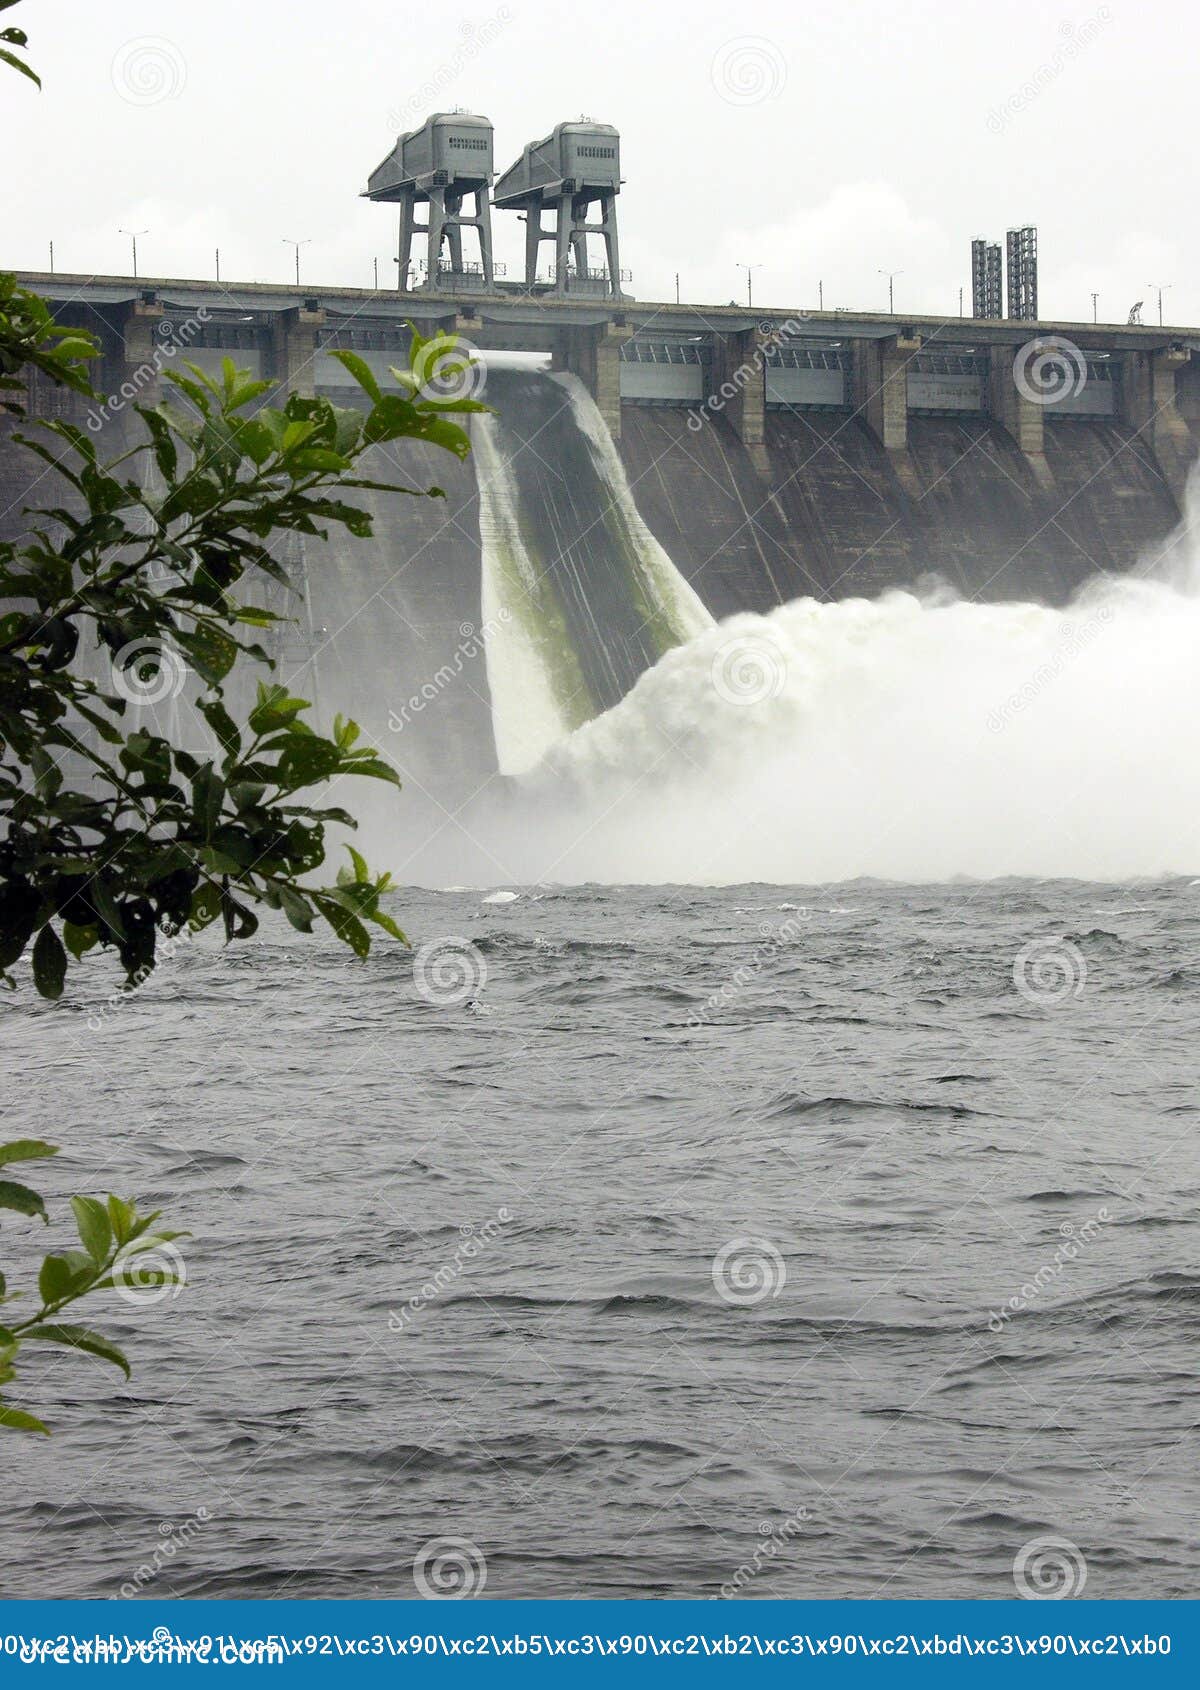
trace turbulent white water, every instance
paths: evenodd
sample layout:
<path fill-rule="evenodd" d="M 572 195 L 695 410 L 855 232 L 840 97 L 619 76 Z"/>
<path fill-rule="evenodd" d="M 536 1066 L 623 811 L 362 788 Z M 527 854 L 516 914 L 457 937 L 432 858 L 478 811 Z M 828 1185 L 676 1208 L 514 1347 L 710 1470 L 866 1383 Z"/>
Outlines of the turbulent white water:
<path fill-rule="evenodd" d="M 1127 577 L 1094 582 L 1068 609 L 960 602 L 896 592 L 875 601 L 797 601 L 767 616 L 738 615 L 666 655 L 615 708 L 558 742 L 523 785 L 523 818 L 497 823 L 502 850 L 522 877 L 567 881 L 816 882 L 868 875 L 902 879 L 1021 875 L 1114 879 L 1200 871 L 1200 575 L 1194 548 L 1178 545 L 1172 581 Z M 1195 534 L 1200 500 L 1192 497 L 1188 529 Z"/>

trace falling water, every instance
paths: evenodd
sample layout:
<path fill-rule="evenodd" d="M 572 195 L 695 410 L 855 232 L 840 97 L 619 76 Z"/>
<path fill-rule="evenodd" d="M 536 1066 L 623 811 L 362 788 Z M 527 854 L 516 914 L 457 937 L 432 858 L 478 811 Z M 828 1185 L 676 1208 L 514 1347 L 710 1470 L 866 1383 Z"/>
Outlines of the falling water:
<path fill-rule="evenodd" d="M 640 675 L 666 652 L 713 626 L 708 612 L 645 525 L 634 503 L 619 456 L 595 403 L 575 377 L 499 370 L 489 375 L 488 398 L 498 414 L 477 419 L 473 435 L 480 494 L 484 624 L 488 631 L 487 668 L 501 772 L 515 774 L 531 768 L 561 738 L 620 700 Z"/>

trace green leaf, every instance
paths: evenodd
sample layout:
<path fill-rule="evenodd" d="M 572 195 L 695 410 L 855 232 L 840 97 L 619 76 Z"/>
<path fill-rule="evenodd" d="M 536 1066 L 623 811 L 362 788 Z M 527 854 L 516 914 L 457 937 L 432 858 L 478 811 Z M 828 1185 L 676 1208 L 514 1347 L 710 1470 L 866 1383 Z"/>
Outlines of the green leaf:
<path fill-rule="evenodd" d="M 0 1402 L 0 1426 L 15 1430 L 22 1430 L 49 1435 L 49 1429 L 43 1422 L 32 1415 Z"/>
<path fill-rule="evenodd" d="M 370 937 L 360 921 L 346 909 L 328 897 L 313 893 L 313 900 L 322 915 L 333 929 L 340 940 L 348 945 L 361 958 L 365 958 L 370 952 Z"/>
<path fill-rule="evenodd" d="M 39 1194 L 19 1183 L 0 1179 L 0 1208 L 5 1208 L 30 1216 L 40 1216 L 48 1225 L 48 1218 L 43 1200 Z"/>
<path fill-rule="evenodd" d="M 337 474 L 350 468 L 350 462 L 340 454 L 327 447 L 314 446 L 302 448 L 288 455 L 287 466 L 290 471 L 298 470 L 305 473 L 322 472 Z"/>
<path fill-rule="evenodd" d="M 75 1278 L 67 1256 L 49 1255 L 44 1258 L 39 1274 L 38 1287 L 43 1303 L 48 1305 L 60 1302 L 69 1296 L 73 1288 Z"/>
<path fill-rule="evenodd" d="M 220 887 L 210 882 L 204 882 L 193 891 L 190 907 L 190 923 L 198 930 L 209 925 L 222 914 L 222 901 Z"/>
<path fill-rule="evenodd" d="M 363 359 L 352 351 L 334 350 L 333 355 L 354 377 L 375 403 L 379 402 L 383 397 L 381 388 L 375 375 Z"/>
<path fill-rule="evenodd" d="M 206 839 L 210 838 L 214 828 L 218 823 L 223 806 L 225 790 L 224 783 L 210 763 L 204 763 L 193 777 L 193 812 L 202 836 Z"/>
<path fill-rule="evenodd" d="M 40 89 L 42 85 L 40 77 L 23 61 L 5 49 L 0 49 L 0 60 L 9 65 L 32 81 Z M 45 1430 L 40 1424 L 35 1422 L 34 1426 L 38 1429 Z"/>
<path fill-rule="evenodd" d="M 120 1368 L 128 1379 L 131 1372 L 129 1363 L 118 1347 L 102 1336 L 79 1326 L 57 1323 L 44 1324 L 30 1328 L 21 1334 L 22 1341 L 43 1341 L 58 1344 L 79 1350 L 105 1360 Z"/>
<path fill-rule="evenodd" d="M 280 755 L 278 762 L 279 783 L 289 788 L 299 788 L 326 780 L 339 769 L 343 756 L 332 742 L 311 735 L 293 739 Z"/>
<path fill-rule="evenodd" d="M 132 1279 L 124 1273 L 124 1269 L 129 1263 L 118 1263 L 116 1274 L 99 1280 L 88 1289 L 95 1290 L 112 1289 L 117 1286 L 136 1291 L 163 1286 L 186 1285 L 186 1279 L 170 1271 L 135 1267 L 136 1278 Z"/>
<path fill-rule="evenodd" d="M 166 481 L 173 481 L 177 471 L 178 455 L 171 428 L 166 419 L 157 409 L 136 407 L 152 436 L 152 447 L 159 471 Z"/>
<path fill-rule="evenodd" d="M 63 938 L 67 948 L 76 961 L 80 960 L 84 953 L 96 945 L 99 939 L 99 929 L 95 926 L 79 926 L 69 921 L 65 921 L 63 927 Z"/>
<path fill-rule="evenodd" d="M 407 946 L 409 942 L 406 935 L 392 917 L 381 911 L 375 911 L 367 918 L 380 927 L 399 942 Z"/>
<path fill-rule="evenodd" d="M 302 895 L 291 886 L 281 885 L 278 889 L 281 906 L 291 925 L 298 930 L 305 933 L 311 933 L 313 929 L 313 919 L 311 910 Z"/>
<path fill-rule="evenodd" d="M 97 877 L 91 883 L 88 889 L 90 900 L 110 931 L 120 940 L 125 940 L 127 935 L 122 915 L 110 888 L 106 881 Z"/>
<path fill-rule="evenodd" d="M 280 452 L 285 455 L 296 450 L 314 434 L 316 427 L 315 422 L 304 420 L 291 420 L 286 423 L 279 446 Z"/>
<path fill-rule="evenodd" d="M 274 684 L 269 686 L 259 683 L 257 701 L 248 718 L 249 726 L 258 737 L 289 726 L 302 711 L 308 708 L 308 701 L 289 695 L 285 687 Z"/>
<path fill-rule="evenodd" d="M 450 451 L 458 458 L 465 459 L 470 453 L 470 438 L 463 429 L 439 416 L 424 416 L 419 427 L 412 431 L 415 436 Z M 442 409 L 457 408 L 474 409 L 479 407 L 468 404 L 459 404 L 453 407 L 447 406 Z"/>
<path fill-rule="evenodd" d="M 47 923 L 39 933 L 33 949 L 32 962 L 34 981 L 40 996 L 54 1001 L 62 996 L 67 964 L 64 948 L 52 925 Z"/>
<path fill-rule="evenodd" d="M 137 1219 L 135 1205 L 111 1194 L 107 1197 L 107 1211 L 114 1239 L 119 1246 L 127 1243 Z"/>
<path fill-rule="evenodd" d="M 23 1139 L 0 1144 L 0 1165 L 12 1162 L 46 1158 L 58 1154 L 58 1147 L 40 1140 Z"/>
<path fill-rule="evenodd" d="M 199 701 L 198 708 L 227 754 L 236 754 L 241 748 L 241 736 L 236 724 L 219 698 L 206 698 Z"/>
<path fill-rule="evenodd" d="M 346 764 L 344 772 L 352 775 L 367 776 L 383 780 L 398 787 L 402 784 L 396 769 L 372 755 Z"/>
<path fill-rule="evenodd" d="M 104 1204 L 93 1198 L 77 1195 L 70 1198 L 80 1237 L 86 1249 L 97 1265 L 104 1264 L 112 1245 L 112 1231 L 108 1213 Z"/>
<path fill-rule="evenodd" d="M 215 686 L 228 674 L 238 656 L 238 645 L 232 637 L 210 623 L 202 622 L 189 632 L 176 630 L 175 637 L 178 644 L 191 660 L 196 670 L 210 686 Z"/>
<path fill-rule="evenodd" d="M 261 467 L 274 452 L 276 444 L 272 431 L 259 418 L 251 418 L 240 421 L 236 430 L 236 440 L 246 454 L 257 467 Z"/>

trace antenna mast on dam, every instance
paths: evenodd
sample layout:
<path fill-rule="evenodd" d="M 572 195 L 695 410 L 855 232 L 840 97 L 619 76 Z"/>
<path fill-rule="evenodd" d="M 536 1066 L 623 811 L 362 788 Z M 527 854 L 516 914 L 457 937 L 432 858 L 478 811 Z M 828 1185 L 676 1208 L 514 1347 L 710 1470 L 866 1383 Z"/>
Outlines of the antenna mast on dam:
<path fill-rule="evenodd" d="M 372 172 L 364 198 L 400 204 L 398 288 L 407 291 L 414 235 L 428 236 L 424 285 L 432 290 L 455 290 L 481 283 L 489 293 L 494 285 L 489 192 L 493 171 L 493 129 L 488 118 L 463 112 L 433 114 L 419 129 L 400 135 L 391 154 Z M 462 229 L 476 229 L 481 253 L 478 265 L 463 261 Z M 465 215 L 461 207 L 468 194 L 474 197 L 475 215 Z M 427 223 L 416 223 L 417 206 L 428 205 Z M 442 263 L 443 244 L 449 251 L 449 264 Z"/>
<path fill-rule="evenodd" d="M 524 211 L 526 222 L 526 287 L 532 290 L 537 280 L 537 262 L 542 241 L 555 241 L 554 290 L 562 295 L 570 292 L 621 298 L 621 287 L 615 202 L 620 186 L 619 133 L 614 127 L 584 119 L 558 124 L 548 137 L 526 145 L 520 158 L 498 180 L 493 198 L 497 208 Z M 605 264 L 595 268 L 589 266 L 588 235 L 598 235 L 603 242 Z M 542 229 L 543 212 L 556 211 L 556 229 Z M 592 204 L 600 207 L 599 222 L 587 221 Z"/>

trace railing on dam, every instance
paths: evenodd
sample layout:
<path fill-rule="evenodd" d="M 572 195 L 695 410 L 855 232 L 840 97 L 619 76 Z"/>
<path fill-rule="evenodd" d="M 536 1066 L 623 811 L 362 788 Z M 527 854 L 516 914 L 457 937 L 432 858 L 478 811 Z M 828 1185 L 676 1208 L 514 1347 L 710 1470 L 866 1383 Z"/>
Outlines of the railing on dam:
<path fill-rule="evenodd" d="M 104 353 L 97 375 L 104 390 L 144 399 L 156 387 L 169 351 L 215 370 L 226 355 L 263 378 L 304 391 L 346 389 L 346 377 L 333 352 L 354 349 L 385 383 L 390 365 L 405 362 L 411 323 L 425 336 L 451 332 L 480 353 L 507 351 L 548 354 L 554 368 L 574 373 L 592 394 L 611 433 L 619 437 L 623 405 L 690 408 L 760 448 L 768 412 L 828 410 L 850 414 L 891 453 L 908 449 L 908 416 L 978 417 L 1002 428 L 1040 471 L 1047 431 L 1077 421 L 1107 421 L 1144 435 L 1180 497 L 1191 441 L 1186 419 L 1200 416 L 1200 330 L 1134 325 L 1066 324 L 892 316 L 867 313 L 760 310 L 509 293 L 469 299 L 436 293 L 60 275 L 25 274 L 18 281 L 50 299 L 61 322 L 97 334 Z M 1066 377 L 1049 400 L 1025 379 L 1048 347 L 1063 351 Z M 60 401 L 30 392 L 35 414 Z"/>

